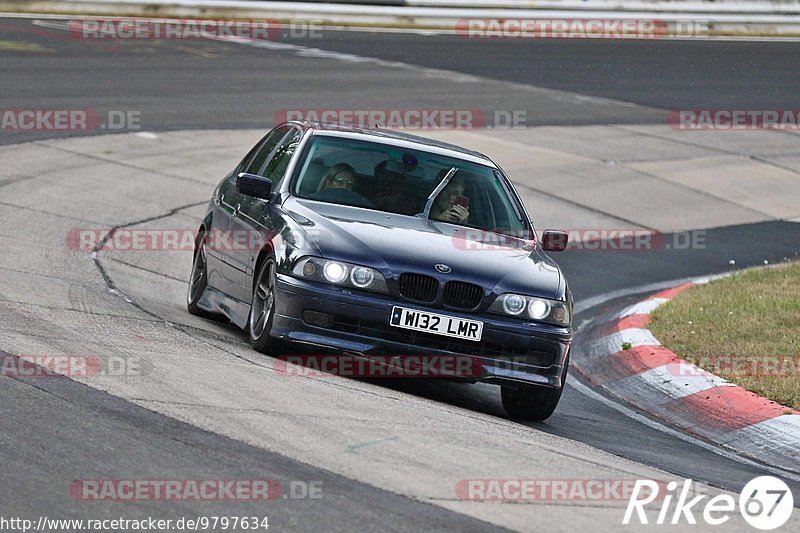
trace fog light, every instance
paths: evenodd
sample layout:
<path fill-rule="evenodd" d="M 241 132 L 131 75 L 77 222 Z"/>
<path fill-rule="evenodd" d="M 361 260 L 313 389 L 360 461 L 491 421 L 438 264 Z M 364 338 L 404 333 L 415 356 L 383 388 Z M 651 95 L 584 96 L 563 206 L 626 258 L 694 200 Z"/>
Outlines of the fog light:
<path fill-rule="evenodd" d="M 510 314 L 514 315 L 518 315 L 524 310 L 525 306 L 525 299 L 521 296 L 512 294 L 504 297 L 503 301 L 503 305 L 504 311 Z"/>
<path fill-rule="evenodd" d="M 374 275 L 372 269 L 364 267 L 354 267 L 351 273 L 351 281 L 355 286 L 360 288 L 364 288 L 368 286 L 372 283 L 374 279 Z"/>
<path fill-rule="evenodd" d="M 546 317 L 549 312 L 549 305 L 546 301 L 538 299 L 534 299 L 530 302 L 528 311 L 531 317 L 535 319 L 542 319 Z"/>
<path fill-rule="evenodd" d="M 302 314 L 303 321 L 309 325 L 327 328 L 331 327 L 333 323 L 333 318 L 331 314 L 308 310 L 304 310 Z"/>
<path fill-rule="evenodd" d="M 324 267 L 324 276 L 329 282 L 336 283 L 340 283 L 346 279 L 347 275 L 347 270 L 346 266 L 340 263 L 331 261 L 326 263 Z"/>

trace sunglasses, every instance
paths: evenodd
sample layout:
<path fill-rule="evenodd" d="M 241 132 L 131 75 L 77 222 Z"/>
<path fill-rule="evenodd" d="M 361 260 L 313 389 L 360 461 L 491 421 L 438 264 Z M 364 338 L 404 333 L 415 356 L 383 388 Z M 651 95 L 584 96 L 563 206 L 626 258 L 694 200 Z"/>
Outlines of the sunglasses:
<path fill-rule="evenodd" d="M 328 180 L 334 182 L 342 184 L 351 184 L 355 183 L 355 177 L 350 174 L 346 171 L 340 170 L 328 178 Z"/>

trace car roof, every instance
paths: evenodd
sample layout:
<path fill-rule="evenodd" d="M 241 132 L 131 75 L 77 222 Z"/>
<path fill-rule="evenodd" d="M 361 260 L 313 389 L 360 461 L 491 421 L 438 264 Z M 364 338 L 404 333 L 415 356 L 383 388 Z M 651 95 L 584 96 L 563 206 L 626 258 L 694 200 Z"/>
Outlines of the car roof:
<path fill-rule="evenodd" d="M 313 129 L 315 135 L 325 135 L 375 141 L 410 149 L 417 149 L 430 151 L 438 154 L 466 160 L 495 168 L 499 167 L 487 156 L 479 152 L 471 150 L 452 144 L 420 136 L 397 131 L 375 128 L 363 128 L 345 124 L 304 121 L 292 122 L 298 124 L 305 129 Z"/>

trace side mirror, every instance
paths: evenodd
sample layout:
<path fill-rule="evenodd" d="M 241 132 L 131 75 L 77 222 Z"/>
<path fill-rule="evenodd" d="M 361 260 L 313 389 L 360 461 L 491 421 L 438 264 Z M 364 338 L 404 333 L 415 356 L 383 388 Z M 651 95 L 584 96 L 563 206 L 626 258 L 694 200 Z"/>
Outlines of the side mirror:
<path fill-rule="evenodd" d="M 257 175 L 246 173 L 240 173 L 237 178 L 236 185 L 236 189 L 241 193 L 246 195 L 269 200 L 271 199 L 272 182 L 270 179 Z"/>
<path fill-rule="evenodd" d="M 569 237 L 568 233 L 560 230 L 545 230 L 542 237 L 542 247 L 543 251 L 558 252 L 565 250 L 567 246 Z"/>

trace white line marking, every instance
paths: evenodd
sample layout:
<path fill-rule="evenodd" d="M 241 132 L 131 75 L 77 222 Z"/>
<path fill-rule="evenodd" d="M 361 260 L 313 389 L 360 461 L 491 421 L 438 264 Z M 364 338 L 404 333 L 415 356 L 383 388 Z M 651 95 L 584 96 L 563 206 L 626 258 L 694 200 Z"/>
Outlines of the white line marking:
<path fill-rule="evenodd" d="M 630 409 L 619 402 L 609 399 L 574 378 L 567 383 L 583 394 L 649 427 L 705 449 L 733 461 L 759 468 L 776 475 L 800 482 L 800 476 L 790 471 L 761 464 L 724 448 L 717 444 L 711 444 L 666 426 Z M 613 291 L 595 296 L 585 300 L 574 306 L 574 314 L 578 314 L 609 301 L 631 295 L 652 292 L 667 289 L 689 282 L 702 285 L 716 279 L 732 276 L 736 272 L 727 272 L 718 274 L 688 278 L 684 278 Z M 800 426 L 800 415 L 783 415 L 795 417 L 785 421 L 779 420 L 784 417 L 776 417 L 771 425 L 769 420 L 731 432 L 729 442 L 754 441 L 759 440 L 763 442 L 764 434 L 778 433 L 780 427 L 790 425 L 793 429 L 772 438 L 778 441 L 776 448 L 792 450 L 796 449 L 798 431 L 794 429 L 795 425 Z M 781 441 L 789 435 L 789 447 L 785 449 Z M 610 342 L 620 341 L 618 337 L 610 339 L 614 335 L 610 335 L 603 338 Z M 766 430 L 760 435 L 752 433 L 759 428 Z M 779 455 L 774 460 L 784 459 L 786 455 Z M 594 321 L 589 319 L 583 326 Z M 765 451 L 762 443 L 761 451 Z M 632 377 L 638 378 L 641 374 Z"/>
<path fill-rule="evenodd" d="M 592 350 L 604 349 L 607 356 L 623 350 L 623 343 L 630 343 L 630 347 L 649 346 L 661 346 L 660 342 L 653 336 L 650 330 L 639 328 L 627 328 L 627 329 L 607 335 L 589 342 L 588 345 Z"/>
<path fill-rule="evenodd" d="M 624 382 L 633 379 L 639 379 L 666 396 L 665 401 L 683 397 L 717 387 L 728 386 L 735 386 L 734 384 L 688 363 L 676 363 L 651 369 L 631 377 L 625 378 L 617 382 L 621 389 L 625 387 Z M 681 365 L 685 366 L 690 373 L 686 375 L 679 375 Z"/>
<path fill-rule="evenodd" d="M 602 294 L 582 300 L 574 305 L 574 314 L 576 315 L 608 301 L 632 295 L 657 291 L 667 289 L 689 282 L 697 284 L 706 283 L 712 280 L 730 276 L 735 272 L 727 272 L 713 275 L 687 278 L 682 278 L 649 284 L 637 287 L 621 289 Z"/>
<path fill-rule="evenodd" d="M 775 456 L 774 461 L 787 461 L 791 463 L 785 467 L 800 472 L 800 449 L 797 444 L 800 440 L 800 415 L 782 415 L 728 433 L 722 436 L 722 442 L 731 447 L 738 447 L 756 449 L 762 454 Z"/>
<path fill-rule="evenodd" d="M 43 20 L 33 20 L 31 25 L 47 28 L 61 30 L 65 31 L 69 31 L 69 21 L 59 22 L 51 22 Z"/>
<path fill-rule="evenodd" d="M 224 37 L 209 37 L 209 40 L 216 40 L 274 50 L 293 51 L 299 57 L 321 58 L 338 60 L 353 63 L 365 63 L 393 69 L 399 69 L 412 70 L 425 76 L 461 83 L 495 83 L 524 92 L 539 95 L 546 95 L 554 99 L 569 102 L 585 102 L 608 106 L 610 105 L 627 108 L 632 107 L 655 109 L 635 103 L 595 96 L 591 96 L 526 84 L 463 73 L 449 70 L 432 68 L 396 61 L 385 60 L 373 57 L 330 51 L 288 43 L 226 36 Z"/>
<path fill-rule="evenodd" d="M 367 63 L 390 68 L 415 70 L 431 77 L 436 77 L 462 83 L 474 83 L 490 81 L 506 82 L 448 70 L 428 68 L 397 61 L 391 61 L 365 56 L 325 50 L 294 44 L 274 41 L 225 36 L 226 37 L 209 37 L 209 39 L 245 45 L 265 49 L 294 52 L 299 57 L 330 59 L 353 63 Z M 619 104 L 619 102 L 608 99 L 602 99 L 606 102 L 613 102 Z M 538 90 L 538 87 L 526 86 L 533 90 Z M 545 89 L 546 91 L 561 92 Z"/>
<path fill-rule="evenodd" d="M 624 318 L 631 315 L 640 314 L 646 314 L 648 315 L 659 306 L 669 301 L 669 298 L 651 298 L 639 302 L 624 309 L 620 314 L 620 318 Z"/>
<path fill-rule="evenodd" d="M 568 381 L 569 386 L 573 387 L 579 392 L 590 398 L 600 402 L 634 420 L 654 429 L 670 435 L 684 441 L 712 452 L 727 459 L 761 469 L 781 477 L 787 478 L 800 483 L 800 475 L 758 463 L 729 451 L 682 433 L 648 418 L 598 393 L 577 380 L 577 379 Z"/>

